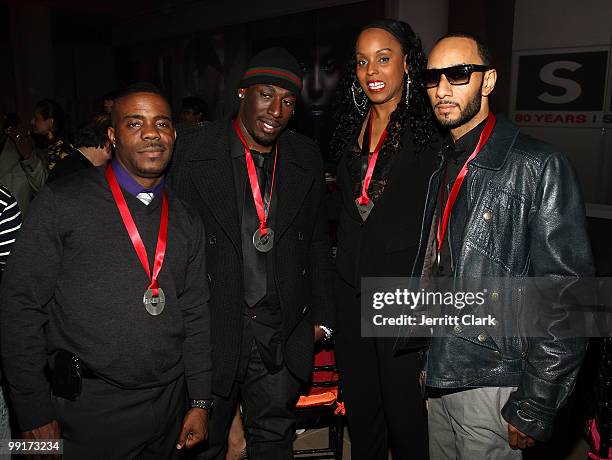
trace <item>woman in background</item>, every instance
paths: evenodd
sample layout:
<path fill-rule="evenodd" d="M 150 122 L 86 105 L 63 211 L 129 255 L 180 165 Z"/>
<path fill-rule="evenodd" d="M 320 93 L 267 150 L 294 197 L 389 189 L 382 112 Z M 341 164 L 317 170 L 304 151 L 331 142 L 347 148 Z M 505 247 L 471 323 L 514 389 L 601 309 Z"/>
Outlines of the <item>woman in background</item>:
<path fill-rule="evenodd" d="M 65 113 L 61 106 L 56 102 L 50 99 L 42 99 L 36 103 L 29 128 L 22 125 L 9 127 L 6 132 L 15 144 L 17 151 L 22 158 L 21 162 L 33 191 L 38 192 L 46 182 L 49 172 L 59 160 L 67 156 L 71 147 L 68 141 Z"/>
<path fill-rule="evenodd" d="M 47 162 L 49 170 L 53 169 L 58 160 L 64 157 L 68 144 L 65 114 L 61 106 L 56 102 L 50 99 L 42 99 L 36 103 L 33 116 L 31 120 L 31 133 L 34 140 L 35 146 L 46 151 L 47 157 Z"/>
<path fill-rule="evenodd" d="M 427 458 L 427 433 L 426 414 L 418 383 L 420 363 L 417 351 L 426 344 L 422 339 L 413 342 L 415 352 L 394 354 L 394 338 L 361 337 L 360 289 L 362 277 L 411 277 L 418 244 L 429 177 L 435 168 L 437 153 L 432 144 L 435 134 L 428 101 L 419 80 L 427 62 L 419 39 L 408 24 L 393 20 L 382 20 L 364 27 L 356 40 L 354 57 L 340 85 L 337 98 L 337 124 L 331 144 L 332 152 L 341 157 L 336 174 L 341 198 L 337 261 L 338 277 L 336 287 L 338 318 L 335 344 L 351 438 L 352 459 L 387 460 L 390 447 L 395 460 L 423 460 Z"/>

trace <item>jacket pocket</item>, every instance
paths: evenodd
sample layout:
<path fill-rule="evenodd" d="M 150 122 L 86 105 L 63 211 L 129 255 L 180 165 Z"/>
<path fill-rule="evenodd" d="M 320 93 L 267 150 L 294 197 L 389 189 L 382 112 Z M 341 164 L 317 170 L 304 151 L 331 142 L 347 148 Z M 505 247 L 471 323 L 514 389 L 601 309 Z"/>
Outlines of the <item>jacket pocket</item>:
<path fill-rule="evenodd" d="M 467 244 L 471 246 L 501 266 L 512 275 L 522 275 L 527 270 L 529 249 L 528 242 L 528 223 L 529 207 L 525 197 L 511 189 L 489 181 L 482 199 L 477 203 L 471 215 L 466 236 Z"/>

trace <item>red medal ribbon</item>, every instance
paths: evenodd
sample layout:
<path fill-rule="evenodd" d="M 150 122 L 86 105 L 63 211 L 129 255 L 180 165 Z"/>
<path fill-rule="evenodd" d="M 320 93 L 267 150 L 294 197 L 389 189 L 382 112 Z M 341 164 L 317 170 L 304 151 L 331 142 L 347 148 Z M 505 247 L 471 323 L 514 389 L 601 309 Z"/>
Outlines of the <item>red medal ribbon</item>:
<path fill-rule="evenodd" d="M 478 154 L 484 146 L 489 138 L 494 127 L 496 119 L 492 113 L 489 113 L 487 121 L 483 130 L 481 133 L 477 146 L 469 157 L 465 162 L 458 174 L 451 189 L 445 205 L 442 220 L 438 220 L 437 236 L 438 248 L 438 253 L 440 253 L 447 227 L 448 221 L 460 189 L 468 171 L 468 165 Z"/>
<path fill-rule="evenodd" d="M 253 198 L 259 221 L 260 221 L 260 230 L 262 235 L 267 235 L 267 218 L 269 211 L 265 209 L 261 191 L 259 185 L 256 169 L 250 149 L 239 126 L 237 118 L 233 120 L 233 126 L 244 148 L 247 170 Z M 276 145 L 275 150 L 274 164 L 272 174 L 272 179 L 270 193 L 270 207 L 272 202 L 272 194 L 274 189 L 275 173 L 277 157 L 278 145 Z"/>
<path fill-rule="evenodd" d="M 368 162 L 368 166 L 366 172 L 363 182 L 361 194 L 358 199 L 358 205 L 366 205 L 370 202 L 367 193 L 373 174 L 379 152 L 387 135 L 387 130 L 385 128 Z M 369 135 L 368 146 L 371 147 L 372 127 L 372 113 L 370 110 L 369 119 Z"/>
<path fill-rule="evenodd" d="M 110 187 L 113 197 L 121 215 L 123 222 L 132 242 L 134 248 L 145 271 L 151 282 L 147 289 L 151 289 L 153 297 L 157 297 L 159 287 L 157 279 L 163 264 L 166 249 L 168 229 L 168 202 L 166 192 L 163 190 L 162 201 L 162 207 L 160 224 L 154 261 L 153 276 L 151 274 L 146 249 L 130 212 L 111 165 L 110 162 L 106 168 L 105 175 Z"/>

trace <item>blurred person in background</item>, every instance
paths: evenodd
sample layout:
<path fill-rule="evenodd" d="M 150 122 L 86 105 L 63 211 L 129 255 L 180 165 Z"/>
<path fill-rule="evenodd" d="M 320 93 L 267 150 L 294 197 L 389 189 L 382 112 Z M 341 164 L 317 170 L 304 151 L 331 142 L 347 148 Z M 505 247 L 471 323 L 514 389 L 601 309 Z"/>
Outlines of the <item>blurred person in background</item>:
<path fill-rule="evenodd" d="M 0 107 L 0 183 L 10 190 L 17 201 L 21 212 L 25 214 L 37 189 L 33 185 L 44 181 L 48 172 L 46 164 L 41 156 L 41 151 L 34 155 L 30 154 L 26 159 L 26 153 L 32 151 L 32 140 L 27 130 L 22 127 L 16 114 L 5 113 Z"/>
<path fill-rule="evenodd" d="M 100 113 L 92 116 L 82 125 L 78 129 L 75 134 L 73 144 L 67 149 L 68 155 L 59 160 L 55 167 L 51 170 L 47 180 L 48 182 L 91 167 L 102 166 L 106 164 L 111 158 L 112 150 L 107 131 L 111 124 L 111 119 L 109 113 Z"/>
<path fill-rule="evenodd" d="M 62 158 L 66 155 L 66 149 L 69 144 L 67 131 L 66 116 L 62 107 L 56 102 L 50 99 L 43 99 L 36 104 L 31 122 L 31 134 L 37 147 L 47 150 L 47 161 L 49 170 L 53 169 L 58 160 Z"/>
<path fill-rule="evenodd" d="M 41 99 L 35 106 L 29 129 L 22 125 L 9 128 L 6 133 L 14 140 L 18 152 L 23 160 L 22 164 L 27 172 L 30 185 L 35 192 L 39 191 L 46 181 L 50 171 L 54 168 L 58 161 L 69 155 L 68 151 L 72 148 L 68 140 L 65 112 L 58 103 L 50 99 Z M 39 165 L 39 160 L 43 162 L 46 168 L 36 169 Z"/>
<path fill-rule="evenodd" d="M 206 102 L 201 98 L 194 96 L 189 96 L 182 99 L 182 105 L 179 120 L 180 122 L 189 123 L 200 125 L 207 119 L 207 112 L 208 108 Z"/>
<path fill-rule="evenodd" d="M 102 100 L 103 98 L 103 106 L 104 112 L 108 113 L 109 114 L 109 116 L 112 111 L 113 106 L 114 102 L 118 95 L 118 91 L 111 91 L 109 92 L 104 94 Z"/>

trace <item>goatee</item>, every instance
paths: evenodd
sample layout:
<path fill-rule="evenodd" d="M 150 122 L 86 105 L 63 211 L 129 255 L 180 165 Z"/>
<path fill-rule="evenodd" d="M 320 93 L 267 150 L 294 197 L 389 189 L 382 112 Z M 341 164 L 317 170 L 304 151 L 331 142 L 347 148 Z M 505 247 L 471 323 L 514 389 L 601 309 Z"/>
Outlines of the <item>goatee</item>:
<path fill-rule="evenodd" d="M 481 101 L 482 93 L 480 88 L 476 95 L 469 101 L 464 109 L 460 111 L 460 116 L 455 120 L 444 118 L 438 118 L 439 123 L 445 128 L 450 129 L 454 129 L 462 126 L 467 123 L 478 114 L 481 108 Z"/>

